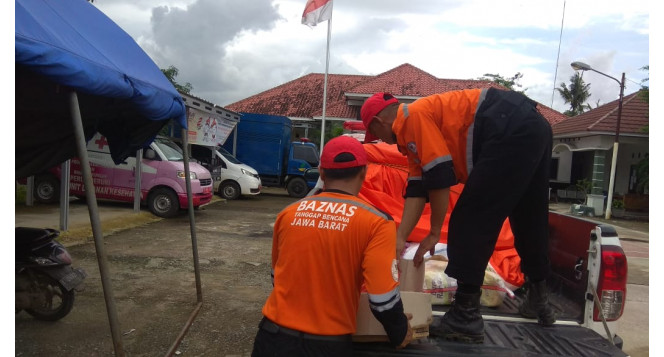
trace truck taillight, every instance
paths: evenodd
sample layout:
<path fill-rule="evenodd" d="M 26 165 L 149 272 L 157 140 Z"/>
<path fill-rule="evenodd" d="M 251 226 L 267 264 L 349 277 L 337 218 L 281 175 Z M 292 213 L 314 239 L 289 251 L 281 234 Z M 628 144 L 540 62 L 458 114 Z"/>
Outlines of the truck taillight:
<path fill-rule="evenodd" d="M 607 321 L 612 321 L 616 320 L 622 315 L 625 303 L 626 293 L 627 271 L 627 261 L 622 247 L 607 245 L 602 247 L 602 251 L 600 272 L 600 276 L 597 293 L 600 300 L 603 315 Z M 598 308 L 596 306 L 592 317 L 596 321 L 601 321 Z"/>

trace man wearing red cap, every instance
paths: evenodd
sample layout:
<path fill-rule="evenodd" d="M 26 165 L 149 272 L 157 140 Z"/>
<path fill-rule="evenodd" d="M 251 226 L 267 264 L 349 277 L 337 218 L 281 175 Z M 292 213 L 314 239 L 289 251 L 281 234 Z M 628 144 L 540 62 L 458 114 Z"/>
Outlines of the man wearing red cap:
<path fill-rule="evenodd" d="M 361 109 L 361 116 L 367 131 L 365 142 L 380 139 L 389 144 L 397 144 L 400 152 L 408 157 L 409 173 L 402 221 L 397 230 L 397 252 L 399 257 L 408 237 L 417 223 L 427 200 L 431 208 L 430 232 L 421 242 L 414 258 L 415 266 L 420 265 L 427 250 L 434 254 L 434 245 L 438 243 L 448 204 L 450 186 L 460 183 L 466 184 L 450 217 L 447 246 L 449 261 L 445 273 L 457 280 L 458 287 L 452 307 L 442 318 L 431 326 L 430 333 L 447 339 L 480 344 L 484 338 L 484 326 L 480 308 L 480 295 L 486 267 L 494 249 L 503 222 L 508 216 L 515 239 L 515 247 L 521 258 L 521 268 L 530 284 L 526 299 L 519 309 L 523 316 L 536 319 L 544 326 L 554 325 L 555 315 L 548 302 L 546 279 L 549 274 L 548 241 L 548 189 L 552 142 L 552 128 L 536 109 L 536 103 L 519 93 L 491 88 L 453 91 L 421 98 L 409 104 L 401 104 L 390 93 L 378 93 L 367 99 Z"/>
<path fill-rule="evenodd" d="M 277 217 L 274 227 L 272 253 L 272 269 L 273 289 L 262 310 L 264 317 L 260 324 L 254 344 L 253 356 L 352 356 L 351 336 L 356 330 L 356 318 L 362 285 L 366 288 L 372 313 L 382 324 L 392 345 L 398 348 L 406 346 L 412 340 L 412 332 L 400 298 L 396 261 L 396 227 L 392 218 L 358 197 L 367 169 L 367 155 L 362 145 L 357 139 L 342 136 L 330 140 L 324 148 L 319 167 L 321 177 L 325 183 L 323 192 L 302 199 L 285 208 Z"/>

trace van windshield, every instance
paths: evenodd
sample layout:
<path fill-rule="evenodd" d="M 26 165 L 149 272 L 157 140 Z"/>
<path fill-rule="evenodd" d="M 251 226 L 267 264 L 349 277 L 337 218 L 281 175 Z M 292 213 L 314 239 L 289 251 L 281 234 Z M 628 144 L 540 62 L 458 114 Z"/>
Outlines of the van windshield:
<path fill-rule="evenodd" d="M 237 164 L 242 164 L 242 162 L 241 162 L 231 154 L 222 147 L 217 147 L 217 151 L 221 154 L 229 161 L 232 163 Z"/>
<path fill-rule="evenodd" d="M 167 161 L 183 161 L 183 152 L 179 146 L 170 140 L 162 138 L 155 138 L 154 142 L 165 156 Z"/>

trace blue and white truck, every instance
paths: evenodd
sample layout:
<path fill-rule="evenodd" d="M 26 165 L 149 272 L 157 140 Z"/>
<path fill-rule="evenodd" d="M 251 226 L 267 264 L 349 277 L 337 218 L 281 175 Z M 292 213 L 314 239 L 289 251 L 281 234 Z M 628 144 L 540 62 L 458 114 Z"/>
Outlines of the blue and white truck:
<path fill-rule="evenodd" d="M 242 162 L 252 167 L 258 172 L 263 186 L 285 188 L 290 196 L 298 198 L 304 197 L 310 189 L 314 187 L 318 178 L 319 151 L 316 145 L 310 142 L 293 141 L 293 123 L 288 117 L 272 115 L 241 112 L 241 117 L 234 130 L 224 144 L 223 147 Z"/>

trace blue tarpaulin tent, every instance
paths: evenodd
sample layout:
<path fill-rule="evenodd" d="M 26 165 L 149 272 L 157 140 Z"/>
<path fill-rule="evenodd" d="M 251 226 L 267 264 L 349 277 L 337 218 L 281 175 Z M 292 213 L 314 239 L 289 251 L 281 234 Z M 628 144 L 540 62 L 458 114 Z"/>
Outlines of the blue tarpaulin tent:
<path fill-rule="evenodd" d="M 187 129 L 186 109 L 182 98 L 158 67 L 128 34 L 86 0 L 15 0 L 15 133 L 16 179 L 31 176 L 76 156 L 81 159 L 86 194 L 115 352 L 117 356 L 124 356 L 121 334 L 112 293 L 93 183 L 86 151 L 86 142 L 97 132 L 106 136 L 113 159 L 117 165 L 141 148 L 147 147 L 164 125 L 172 119 L 181 127 Z M 202 298 L 191 196 L 191 184 L 188 169 L 188 156 L 184 155 L 188 197 L 198 303 L 189 321 L 167 355 L 172 355 L 202 304 Z"/>
<path fill-rule="evenodd" d="M 15 0 L 16 126 L 16 178 L 25 177 L 62 162 L 76 155 L 73 137 L 66 91 L 75 90 L 78 94 L 86 139 L 90 139 L 97 130 L 107 137 L 114 160 L 119 163 L 138 148 L 147 146 L 159 130 L 171 119 L 186 128 L 185 106 L 179 94 L 157 66 L 132 38 L 92 4 L 84 0 Z"/>

